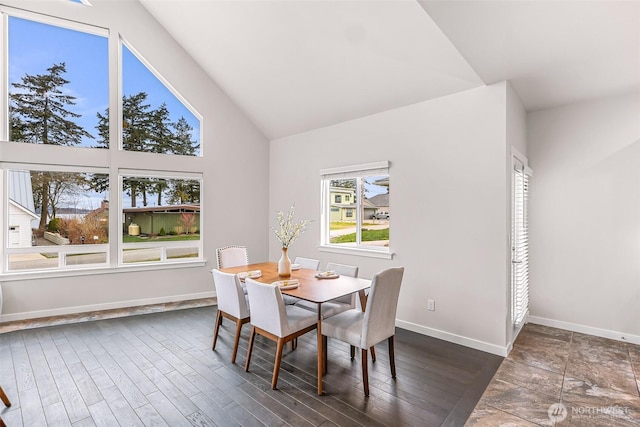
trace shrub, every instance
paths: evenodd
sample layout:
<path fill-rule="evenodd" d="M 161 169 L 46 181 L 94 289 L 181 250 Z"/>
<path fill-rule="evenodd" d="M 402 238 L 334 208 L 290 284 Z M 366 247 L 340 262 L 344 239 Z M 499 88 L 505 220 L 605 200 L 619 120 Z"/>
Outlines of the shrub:
<path fill-rule="evenodd" d="M 47 227 L 47 231 L 52 232 L 59 232 L 61 220 L 58 218 L 52 218 Z"/>
<path fill-rule="evenodd" d="M 165 236 L 167 234 L 164 228 L 162 227 L 159 232 L 159 236 Z"/>

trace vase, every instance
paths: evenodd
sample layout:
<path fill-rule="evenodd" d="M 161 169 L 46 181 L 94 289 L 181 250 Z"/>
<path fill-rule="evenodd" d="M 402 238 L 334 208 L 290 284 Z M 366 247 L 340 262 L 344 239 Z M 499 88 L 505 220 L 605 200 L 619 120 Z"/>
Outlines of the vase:
<path fill-rule="evenodd" d="M 287 279 L 291 277 L 291 262 L 288 256 L 288 248 L 284 247 L 282 249 L 282 253 L 281 257 L 278 262 L 278 274 L 280 278 Z"/>

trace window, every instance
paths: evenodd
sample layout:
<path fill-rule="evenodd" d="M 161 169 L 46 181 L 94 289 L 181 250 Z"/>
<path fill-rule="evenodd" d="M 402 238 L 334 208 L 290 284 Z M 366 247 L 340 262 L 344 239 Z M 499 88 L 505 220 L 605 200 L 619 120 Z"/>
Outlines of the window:
<path fill-rule="evenodd" d="M 377 209 L 389 210 L 389 166 L 388 161 L 354 166 L 321 170 L 323 215 L 322 224 L 322 248 L 352 251 L 364 250 L 371 253 L 390 254 L 389 245 L 390 221 L 377 221 L 374 216 Z M 341 204 L 343 197 L 345 201 L 350 203 Z"/>
<path fill-rule="evenodd" d="M 108 190 L 102 187 L 102 192 L 96 192 L 96 183 L 108 182 L 108 175 L 104 173 L 62 171 L 58 170 L 43 170 L 7 169 L 7 176 L 9 192 L 9 208 L 8 223 L 9 237 L 6 248 L 7 256 L 6 271 L 13 271 L 74 268 L 92 266 L 106 266 L 108 259 L 108 249 L 109 235 L 107 202 Z"/>
<path fill-rule="evenodd" d="M 83 32 L 13 16 L 8 17 L 9 106 L 9 141 L 65 146 L 95 147 L 95 137 L 98 124 L 97 114 L 108 104 L 108 38 L 103 30 L 82 26 Z M 108 127 L 106 120 L 104 126 Z"/>
<path fill-rule="evenodd" d="M 2 51 L 2 62 L 9 73 L 1 92 L 0 115 L 0 178 L 1 242 L 0 247 L 1 273 L 18 275 L 86 269 L 99 269 L 166 264 L 203 263 L 200 212 L 203 169 L 201 160 L 201 117 L 133 48 L 107 29 L 36 14 L 0 5 L 0 32 L 8 35 Z M 107 47 L 117 43 L 121 46 L 122 62 L 117 51 Z M 108 72 L 114 63 L 121 67 L 118 73 Z M 132 165 L 142 165 L 143 170 L 131 170 Z M 179 162 L 180 171 L 173 170 Z"/>
<path fill-rule="evenodd" d="M 175 262 L 201 257 L 202 249 L 200 237 L 200 179 L 194 179 L 136 176 L 123 176 L 122 181 L 122 208 L 123 227 L 122 264 L 153 263 L 171 260 Z"/>
<path fill-rule="evenodd" d="M 528 272 L 529 268 L 528 249 L 528 200 L 530 169 L 514 156 L 514 165 L 512 173 L 512 205 L 511 256 L 511 302 L 512 324 L 515 329 L 519 329 L 524 323 L 528 313 L 529 289 Z"/>
<path fill-rule="evenodd" d="M 122 110 L 123 114 L 122 139 L 122 146 L 124 150 L 156 153 L 198 156 L 200 152 L 200 121 L 182 101 L 152 72 L 126 44 L 122 43 L 122 57 L 123 89 Z M 108 140 L 108 132 L 104 132 L 100 139 L 103 144 Z M 100 117 L 106 119 L 107 113 Z"/>

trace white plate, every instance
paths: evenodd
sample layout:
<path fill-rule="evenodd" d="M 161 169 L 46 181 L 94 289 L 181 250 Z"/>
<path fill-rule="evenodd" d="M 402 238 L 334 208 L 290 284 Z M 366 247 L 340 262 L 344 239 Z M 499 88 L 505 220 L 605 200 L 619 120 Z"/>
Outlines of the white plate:
<path fill-rule="evenodd" d="M 245 280 L 247 277 L 253 279 L 257 278 L 262 277 L 262 272 L 260 271 L 251 271 L 247 272 L 243 272 L 237 274 L 240 280 Z"/>
<path fill-rule="evenodd" d="M 340 277 L 339 273 L 330 271 L 326 271 L 328 272 L 322 272 L 316 273 L 315 277 L 321 279 L 334 279 Z"/>
<path fill-rule="evenodd" d="M 281 290 L 285 290 L 298 288 L 299 286 L 299 282 L 291 283 L 290 283 L 291 281 L 284 280 L 282 281 L 277 281 L 272 283 L 272 285 L 277 286 L 279 286 Z M 289 282 L 290 284 L 286 284 Z"/>
<path fill-rule="evenodd" d="M 300 264 L 296 264 L 294 263 L 292 264 L 291 265 L 291 270 L 294 271 L 299 270 L 301 269 L 301 265 Z"/>

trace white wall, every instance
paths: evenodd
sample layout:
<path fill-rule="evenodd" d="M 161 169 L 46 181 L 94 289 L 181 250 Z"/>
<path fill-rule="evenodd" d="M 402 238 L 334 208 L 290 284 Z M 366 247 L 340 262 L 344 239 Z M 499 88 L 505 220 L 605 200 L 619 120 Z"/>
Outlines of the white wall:
<path fill-rule="evenodd" d="M 292 257 L 299 255 L 322 259 L 322 265 L 329 261 L 360 265 L 360 277 L 370 277 L 384 268 L 401 265 L 406 267 L 398 310 L 398 326 L 500 354 L 506 351 L 506 335 L 508 258 L 507 209 L 508 182 L 505 175 L 505 163 L 508 158 L 506 139 L 506 87 L 504 83 L 476 89 L 285 138 L 271 141 L 270 166 L 270 222 L 275 224 L 275 212 L 296 203 L 296 219 L 308 218 L 317 220 L 290 249 Z M 391 204 L 391 248 L 396 256 L 391 260 L 319 252 L 320 231 L 320 168 L 390 160 Z M 276 239 L 270 237 L 270 259 L 277 260 L 280 254 Z M 426 311 L 427 299 L 436 299 L 436 311 Z"/>
<path fill-rule="evenodd" d="M 4 296 L 3 321 L 105 308 L 120 307 L 159 301 L 172 301 L 213 295 L 213 285 L 209 270 L 215 266 L 215 247 L 231 244 L 244 244 L 250 247 L 250 260 L 266 260 L 268 253 L 268 224 L 266 212 L 257 216 L 254 209 L 268 206 L 268 141 L 218 87 L 137 1 L 92 0 L 92 8 L 68 2 L 50 2 L 19 0 L 3 0 L 3 4 L 111 29 L 113 34 L 121 34 L 203 116 L 203 158 L 195 160 L 204 171 L 203 210 L 206 216 L 202 224 L 206 265 L 197 267 L 137 272 L 120 272 L 69 277 L 17 280 L 6 277 L 1 278 Z M 193 160 L 164 159 L 140 152 L 129 167 L 135 168 L 145 164 L 157 168 L 179 169 Z M 37 162 L 51 160 L 46 149 L 37 154 L 25 147 L 19 147 L 18 160 Z M 90 150 L 78 148 L 72 157 L 86 159 L 85 165 L 102 165 L 99 156 L 91 155 Z M 3 159 L 7 154 L 7 147 L 2 147 Z"/>
<path fill-rule="evenodd" d="M 633 94 L 531 113 L 528 117 L 528 147 L 530 164 L 534 170 L 530 196 L 530 245 L 531 321 L 618 339 L 625 338 L 640 344 L 640 94 Z"/>

